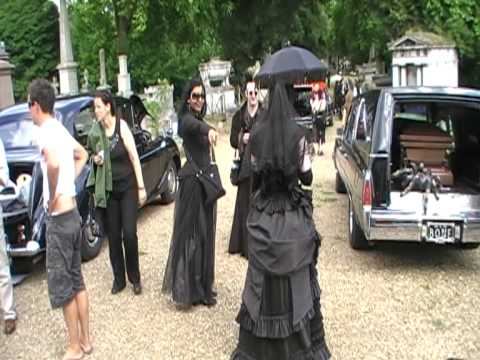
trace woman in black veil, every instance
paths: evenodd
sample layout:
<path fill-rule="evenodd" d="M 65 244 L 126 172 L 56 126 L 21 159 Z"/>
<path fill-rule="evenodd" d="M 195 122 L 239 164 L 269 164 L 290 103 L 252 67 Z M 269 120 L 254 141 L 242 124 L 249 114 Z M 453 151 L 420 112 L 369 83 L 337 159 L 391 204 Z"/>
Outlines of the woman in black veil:
<path fill-rule="evenodd" d="M 206 205 L 205 200 L 205 195 L 199 181 L 195 175 L 196 171 L 192 161 L 199 168 L 205 168 L 210 162 L 210 148 L 216 144 L 217 132 L 203 120 L 206 110 L 205 89 L 200 79 L 192 79 L 186 87 L 182 96 L 182 103 L 179 115 L 178 133 L 183 139 L 183 145 L 187 161 L 179 172 L 179 187 L 175 205 L 173 233 L 164 278 L 162 290 L 165 294 L 170 292 L 175 303 L 183 307 L 188 307 L 192 305 L 202 304 L 210 306 L 216 304 L 216 294 L 212 289 L 214 278 L 214 261 L 216 214 L 216 204 Z"/>
<path fill-rule="evenodd" d="M 236 320 L 240 326 L 238 345 L 232 355 L 233 360 L 271 359 L 282 360 L 325 360 L 331 357 L 325 342 L 323 320 L 320 308 L 320 292 L 316 268 L 320 238 L 315 228 L 311 197 L 301 189 L 300 182 L 309 186 L 312 181 L 311 165 L 303 130 L 294 122 L 295 111 L 289 101 L 284 84 L 277 84 L 271 89 L 268 112 L 252 133 L 251 150 L 254 175 L 260 187 L 253 195 L 247 225 L 250 236 L 248 266 L 241 307 Z"/>

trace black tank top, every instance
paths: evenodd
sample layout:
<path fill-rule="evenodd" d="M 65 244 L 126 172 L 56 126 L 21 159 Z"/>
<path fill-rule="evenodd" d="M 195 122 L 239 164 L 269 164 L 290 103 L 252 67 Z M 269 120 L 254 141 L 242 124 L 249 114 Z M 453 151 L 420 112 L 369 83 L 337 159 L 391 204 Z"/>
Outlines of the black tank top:
<path fill-rule="evenodd" d="M 113 192 L 122 192 L 135 184 L 134 170 L 126 148 L 120 133 L 120 120 L 116 119 L 115 129 L 113 135 L 109 137 L 110 145 L 110 155 L 112 174 Z"/>

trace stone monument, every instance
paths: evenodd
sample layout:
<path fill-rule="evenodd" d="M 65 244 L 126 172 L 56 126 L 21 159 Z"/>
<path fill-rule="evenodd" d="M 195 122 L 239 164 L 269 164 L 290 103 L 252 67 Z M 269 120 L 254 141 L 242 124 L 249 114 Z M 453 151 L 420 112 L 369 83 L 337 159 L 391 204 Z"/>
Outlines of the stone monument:
<path fill-rule="evenodd" d="M 199 65 L 199 69 L 200 75 L 205 86 L 207 106 L 207 114 L 225 114 L 236 109 L 235 96 L 235 89 L 229 84 L 229 79 L 231 68 L 231 63 L 228 61 L 223 61 L 215 58 L 207 62 Z"/>
<path fill-rule="evenodd" d="M 59 71 L 60 85 L 60 95 L 72 95 L 78 93 L 77 66 L 77 63 L 74 63 L 72 46 L 70 34 L 70 27 L 68 17 L 68 13 L 66 4 L 66 0 L 59 0 L 60 26 L 60 64 L 56 67 Z"/>
<path fill-rule="evenodd" d="M 102 90 L 110 90 L 111 86 L 107 84 L 106 68 L 105 51 L 102 47 L 99 51 L 100 74 L 100 83 L 97 89 Z"/>
<path fill-rule="evenodd" d="M 130 74 L 128 73 L 128 69 L 127 54 L 122 54 L 118 56 L 119 62 L 119 74 L 117 75 L 118 89 L 119 94 L 125 97 L 130 97 L 132 94 L 131 87 Z"/>
<path fill-rule="evenodd" d="M 87 93 L 90 91 L 89 78 L 89 74 L 88 69 L 84 69 L 83 74 L 83 78 L 81 90 L 82 93 Z"/>
<path fill-rule="evenodd" d="M 0 110 L 6 107 L 14 104 L 14 100 L 12 80 L 12 74 L 14 69 L 13 65 L 9 63 L 9 58 L 8 54 L 5 49 L 5 45 L 3 41 L 0 41 Z"/>
<path fill-rule="evenodd" d="M 434 33 L 419 31 L 407 31 L 405 35 L 389 44 L 389 49 L 392 53 L 392 70 L 393 86 L 445 86 L 458 87 L 458 72 L 459 60 L 455 42 L 451 40 Z"/>

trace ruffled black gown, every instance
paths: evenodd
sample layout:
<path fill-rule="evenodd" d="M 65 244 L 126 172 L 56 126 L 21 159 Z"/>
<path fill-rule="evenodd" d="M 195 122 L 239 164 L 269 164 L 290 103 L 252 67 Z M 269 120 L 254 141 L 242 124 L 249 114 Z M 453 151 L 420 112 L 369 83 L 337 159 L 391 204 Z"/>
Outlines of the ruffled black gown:
<path fill-rule="evenodd" d="M 201 169 L 210 163 L 209 146 L 207 134 L 210 128 L 205 122 L 188 112 L 182 119 L 182 130 L 183 144 L 188 160 L 179 172 L 179 187 L 175 204 L 173 233 L 164 278 L 162 290 L 165 294 L 170 292 L 175 303 L 186 306 L 198 304 L 210 304 L 215 296 L 213 290 L 216 214 L 216 203 L 212 205 L 205 204 L 205 195 L 200 183 L 196 177 L 194 168 L 191 163 L 192 159 Z"/>
<path fill-rule="evenodd" d="M 313 210 L 310 195 L 304 192 L 297 183 L 299 179 L 293 179 L 288 185 L 272 186 L 275 181 L 257 191 L 253 197 L 247 224 L 251 236 L 249 246 L 249 264 L 242 299 L 241 309 L 236 319 L 240 326 L 239 341 L 237 347 L 231 356 L 231 360 L 325 360 L 330 358 L 330 353 L 326 344 L 323 322 L 320 306 L 320 292 L 316 268 L 320 237 L 315 228 L 312 216 Z"/>

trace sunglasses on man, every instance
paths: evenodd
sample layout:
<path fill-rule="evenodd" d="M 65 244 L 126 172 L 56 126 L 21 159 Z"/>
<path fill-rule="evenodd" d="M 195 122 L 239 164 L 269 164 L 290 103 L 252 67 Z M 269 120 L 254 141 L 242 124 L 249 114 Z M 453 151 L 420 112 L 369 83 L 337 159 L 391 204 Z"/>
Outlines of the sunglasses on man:
<path fill-rule="evenodd" d="M 34 105 L 34 101 L 30 100 L 27 102 L 27 104 L 29 109 Z"/>
<path fill-rule="evenodd" d="M 255 91 L 248 91 L 248 95 L 251 96 L 257 96 L 258 93 L 256 89 Z"/>

